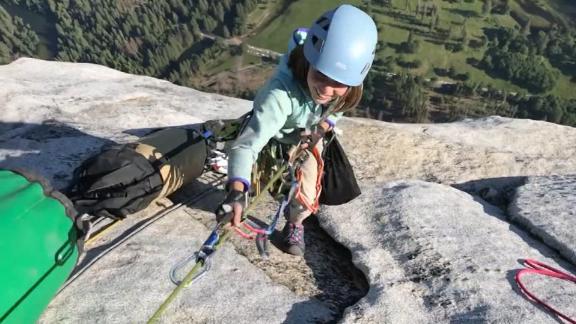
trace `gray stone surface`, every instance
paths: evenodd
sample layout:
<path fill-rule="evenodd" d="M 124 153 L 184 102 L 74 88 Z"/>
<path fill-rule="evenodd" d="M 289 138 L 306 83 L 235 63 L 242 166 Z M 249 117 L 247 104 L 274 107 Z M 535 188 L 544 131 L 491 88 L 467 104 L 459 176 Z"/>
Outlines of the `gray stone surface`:
<path fill-rule="evenodd" d="M 440 322 L 553 323 L 558 321 L 519 295 L 512 276 L 521 267 L 519 259 L 532 258 L 575 272 L 549 245 L 574 262 L 573 209 L 575 198 L 573 176 L 576 172 L 576 129 L 538 121 L 491 117 L 446 124 L 395 124 L 369 120 L 344 118 L 339 126 L 343 131 L 341 138 L 364 190 L 363 195 L 345 206 L 324 207 L 319 216 L 320 224 L 339 242 L 351 250 L 354 263 L 365 274 L 370 286 L 367 296 L 347 310 L 342 321 L 349 323 L 436 323 Z M 153 128 L 197 124 L 209 119 L 237 117 L 251 108 L 251 102 L 201 92 L 148 77 L 134 76 L 100 66 L 22 59 L 0 68 L 0 167 L 18 167 L 38 172 L 60 189 L 70 182 L 72 170 L 105 144 L 131 142 Z M 45 323 L 129 323 L 145 321 L 173 288 L 166 274 L 177 259 L 196 250 L 207 234 L 213 218 L 211 212 L 220 195 L 215 195 L 196 205 L 185 208 L 153 224 L 97 262 L 53 300 L 40 322 Z M 253 248 L 235 239 L 216 255 L 212 273 L 179 296 L 163 318 L 163 322 L 213 323 L 226 322 L 248 323 L 321 322 L 335 320 L 333 309 L 313 298 L 326 283 L 315 284 L 326 276 L 307 267 L 319 261 L 284 256 L 276 249 L 270 262 L 255 261 Z M 573 308 L 576 293 L 573 284 L 529 276 L 525 280 L 536 293 L 576 318 Z M 85 260 L 89 260 L 159 208 L 154 207 L 133 216 L 91 245 Z M 474 192 L 504 208 L 507 202 L 503 192 L 525 182 L 523 178 L 536 175 L 556 177 L 532 178 L 519 191 L 509 213 L 524 225 L 511 225 L 502 211 L 479 198 L 444 184 L 450 184 Z M 267 203 L 258 212 L 262 215 L 273 213 L 274 203 Z"/>
<path fill-rule="evenodd" d="M 555 319 L 540 310 L 520 295 L 513 277 L 514 271 L 521 268 L 520 259 L 533 258 L 554 266 L 574 272 L 574 267 L 560 260 L 551 250 L 508 222 L 500 210 L 468 194 L 447 186 L 419 181 L 398 181 L 364 186 L 362 196 L 345 206 L 325 208 L 319 216 L 321 223 L 335 239 L 351 249 L 355 264 L 365 272 L 371 285 L 368 295 L 346 312 L 343 323 L 556 323 Z M 531 279 L 528 285 L 534 293 L 550 301 L 561 310 L 576 317 L 573 306 L 576 295 L 576 287 L 566 282 L 538 277 Z"/>
<path fill-rule="evenodd" d="M 116 225 L 106 234 L 90 245 L 90 250 L 80 265 L 81 269 L 136 227 L 141 231 L 94 263 L 55 298 L 44 313 L 39 323 L 145 323 L 176 286 L 169 279 L 168 275 L 172 266 L 195 251 L 210 233 L 197 219 L 213 219 L 212 213 L 196 209 L 181 209 L 145 228 L 138 227 L 139 223 L 152 216 L 160 209 L 152 207 Z M 205 276 L 182 291 L 161 318 L 163 323 L 312 323 L 329 321 L 333 316 L 326 306 L 315 300 L 297 296 L 284 286 L 275 283 L 246 259 L 236 253 L 232 245 L 226 244 L 213 258 L 213 266 Z"/>
<path fill-rule="evenodd" d="M 576 175 L 566 175 L 564 176 L 529 177 L 526 183 L 517 189 L 513 200 L 509 206 L 509 215 L 512 221 L 517 222 L 526 228 L 532 233 L 543 240 L 546 244 L 556 249 L 565 257 L 576 265 Z"/>
<path fill-rule="evenodd" d="M 527 176 L 576 173 L 576 128 L 538 121 L 522 119 L 513 119 L 493 116 L 489 117 L 444 124 L 408 124 L 390 123 L 366 119 L 346 119 L 338 124 L 346 134 L 340 138 L 356 170 L 359 178 L 365 181 L 382 181 L 406 179 L 417 179 L 448 184 L 461 183 L 481 179 L 495 179 Z"/>
<path fill-rule="evenodd" d="M 155 128 L 172 126 L 195 125 L 211 119 L 238 117 L 251 108 L 251 103 L 245 100 L 204 93 L 165 81 L 148 77 L 131 75 L 98 65 L 41 61 L 25 58 L 0 67 L 0 105 L 2 113 L 0 117 L 0 167 L 18 167 L 35 171 L 52 180 L 56 187 L 63 187 L 71 180 L 71 171 L 89 156 L 100 150 L 101 146 L 106 144 L 131 142 Z"/>

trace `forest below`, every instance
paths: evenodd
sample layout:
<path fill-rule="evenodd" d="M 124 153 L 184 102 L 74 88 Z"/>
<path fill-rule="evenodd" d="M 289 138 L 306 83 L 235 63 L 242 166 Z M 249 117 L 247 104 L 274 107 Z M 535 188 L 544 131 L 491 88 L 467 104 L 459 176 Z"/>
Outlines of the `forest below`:
<path fill-rule="evenodd" d="M 365 0 L 352 2 L 373 16 L 381 32 L 376 61 L 365 83 L 365 95 L 356 115 L 384 120 L 410 122 L 441 122 L 490 115 L 539 119 L 576 127 L 576 29 L 573 24 L 573 16 L 564 17 L 540 3 L 540 10 L 521 11 L 529 2 L 536 6 L 539 0 Z M 216 89 L 208 85 L 217 74 L 251 68 L 250 74 L 268 76 L 276 62 L 270 57 L 259 57 L 247 51 L 249 43 L 279 51 L 271 42 L 267 29 L 274 25 L 287 34 L 293 26 L 277 25 L 277 21 L 296 21 L 278 14 L 287 8 L 300 7 L 286 12 L 301 12 L 304 1 L 228 0 L 213 2 L 206 0 L 102 0 L 97 3 L 87 0 L 2 0 L 0 7 L 0 64 L 6 64 L 21 56 L 72 62 L 88 62 L 108 66 L 125 72 L 162 78 L 181 85 L 251 99 L 264 78 L 245 84 L 237 79 L 225 79 L 219 83 L 237 83 L 232 87 Z M 443 55 L 455 62 L 452 66 L 439 60 Z M 340 1 L 323 1 L 322 5 L 333 7 Z M 266 16 L 271 18 L 256 21 L 254 16 Z"/>

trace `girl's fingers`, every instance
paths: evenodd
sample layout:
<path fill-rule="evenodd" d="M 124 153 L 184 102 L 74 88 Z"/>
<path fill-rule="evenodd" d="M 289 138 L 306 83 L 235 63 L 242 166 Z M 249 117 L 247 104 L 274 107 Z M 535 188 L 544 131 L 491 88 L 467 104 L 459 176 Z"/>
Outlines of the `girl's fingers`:
<path fill-rule="evenodd" d="M 233 207 L 234 217 L 233 215 L 232 224 L 233 226 L 237 226 L 240 225 L 241 221 L 242 211 L 243 209 L 241 205 L 239 204 L 234 204 Z"/>

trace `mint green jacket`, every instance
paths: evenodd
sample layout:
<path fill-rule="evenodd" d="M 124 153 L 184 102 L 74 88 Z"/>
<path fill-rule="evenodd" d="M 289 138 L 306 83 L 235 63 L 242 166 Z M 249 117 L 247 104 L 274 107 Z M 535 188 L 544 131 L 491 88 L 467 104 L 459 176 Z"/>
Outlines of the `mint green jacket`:
<path fill-rule="evenodd" d="M 228 173 L 229 181 L 240 180 L 249 189 L 252 166 L 264 146 L 273 138 L 284 144 L 297 144 L 300 139 L 300 128 L 309 129 L 320 122 L 322 117 L 322 106 L 315 104 L 308 91 L 300 86 L 287 65 L 288 55 L 284 55 L 281 59 L 275 73 L 259 91 L 254 99 L 252 116 L 244 130 L 231 146 L 228 165 Z M 342 112 L 326 116 L 326 121 L 333 126 L 342 115 Z"/>

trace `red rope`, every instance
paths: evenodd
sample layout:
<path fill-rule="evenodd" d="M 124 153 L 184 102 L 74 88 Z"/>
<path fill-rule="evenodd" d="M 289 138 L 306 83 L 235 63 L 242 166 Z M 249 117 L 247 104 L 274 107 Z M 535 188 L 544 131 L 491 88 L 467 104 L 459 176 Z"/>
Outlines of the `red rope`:
<path fill-rule="evenodd" d="M 524 265 L 529 268 L 519 270 L 515 275 L 515 280 L 523 293 L 530 299 L 546 308 L 551 312 L 572 324 L 576 324 L 576 320 L 572 319 L 567 316 L 538 298 L 527 289 L 521 281 L 521 277 L 526 274 L 537 274 L 556 278 L 576 283 L 576 276 L 569 274 L 543 263 L 530 259 L 524 260 Z"/>
<path fill-rule="evenodd" d="M 247 223 L 243 222 L 238 226 L 233 226 L 233 228 L 239 236 L 240 236 L 246 239 L 250 239 L 250 240 L 258 238 L 258 234 L 266 234 L 266 230 L 254 227 Z"/>

